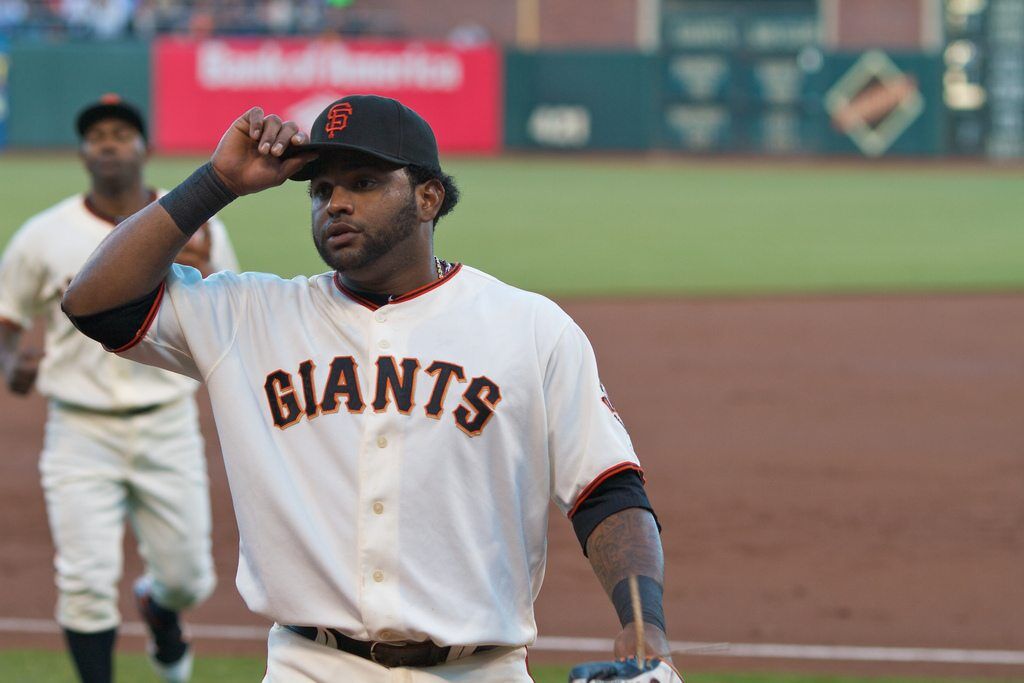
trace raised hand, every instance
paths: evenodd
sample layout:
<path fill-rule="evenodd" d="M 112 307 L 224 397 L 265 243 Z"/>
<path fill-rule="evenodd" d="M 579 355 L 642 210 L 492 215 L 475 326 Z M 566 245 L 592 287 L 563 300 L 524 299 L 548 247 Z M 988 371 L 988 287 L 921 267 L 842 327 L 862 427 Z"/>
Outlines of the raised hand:
<path fill-rule="evenodd" d="M 214 169 L 223 182 L 236 194 L 240 196 L 253 193 L 279 185 L 317 156 L 315 152 L 294 152 L 294 148 L 299 148 L 308 141 L 307 135 L 299 130 L 297 124 L 291 121 L 284 122 L 276 115 L 265 116 L 261 107 L 254 107 L 233 122 L 220 141 L 211 160 Z"/>

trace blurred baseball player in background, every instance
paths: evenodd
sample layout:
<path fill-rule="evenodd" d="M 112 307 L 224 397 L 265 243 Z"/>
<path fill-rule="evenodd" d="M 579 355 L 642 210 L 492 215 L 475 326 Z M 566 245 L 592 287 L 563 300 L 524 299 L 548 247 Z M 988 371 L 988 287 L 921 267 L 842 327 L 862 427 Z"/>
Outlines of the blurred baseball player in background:
<path fill-rule="evenodd" d="M 135 599 L 151 632 L 150 659 L 162 680 L 186 681 L 191 673 L 192 654 L 181 633 L 177 612 L 204 600 L 216 585 L 210 549 L 210 513 L 204 450 L 194 398 L 198 383 L 175 373 L 139 365 L 105 352 L 101 346 L 76 331 L 58 307 L 64 290 L 92 252 L 122 220 L 157 199 L 157 192 L 144 183 L 142 171 L 149 154 L 145 121 L 137 108 L 111 95 L 82 110 L 77 118 L 81 158 L 91 181 L 88 193 L 68 198 L 30 219 L 13 237 L 0 260 L 0 360 L 8 388 L 16 394 L 27 394 L 35 384 L 50 403 L 40 466 L 50 526 L 56 549 L 57 617 L 80 678 L 86 683 L 104 683 L 112 680 L 112 655 L 119 619 L 117 586 L 122 572 L 122 540 L 126 518 L 131 523 L 147 571 L 134 585 Z M 205 274 L 238 267 L 223 224 L 212 216 L 173 257 Z M 46 316 L 44 352 L 19 348 L 22 334 L 37 316 Z"/>
<path fill-rule="evenodd" d="M 593 352 L 585 335 L 561 309 L 543 297 L 508 286 L 472 267 L 443 261 L 433 253 L 434 225 L 459 201 L 456 185 L 440 168 L 434 135 L 426 121 L 394 99 L 349 95 L 322 111 L 309 136 L 255 107 L 230 125 L 210 162 L 161 200 L 132 217 L 99 248 L 65 294 L 63 306 L 80 329 L 127 357 L 206 381 L 216 415 L 240 533 L 239 590 L 250 608 L 276 621 L 269 635 L 267 681 L 529 681 L 525 650 L 537 634 L 532 608 L 544 575 L 549 499 L 571 518 L 585 553 L 618 612 L 623 628 L 615 638 L 614 656 L 632 657 L 638 648 L 626 577 L 637 574 L 647 653 L 669 655 L 662 606 L 663 559 L 659 533 L 629 437 L 601 385 Z M 330 272 L 286 281 L 271 275 L 221 273 L 207 279 L 171 261 L 199 226 L 234 198 L 282 184 L 288 178 L 310 181 L 313 241 Z"/>

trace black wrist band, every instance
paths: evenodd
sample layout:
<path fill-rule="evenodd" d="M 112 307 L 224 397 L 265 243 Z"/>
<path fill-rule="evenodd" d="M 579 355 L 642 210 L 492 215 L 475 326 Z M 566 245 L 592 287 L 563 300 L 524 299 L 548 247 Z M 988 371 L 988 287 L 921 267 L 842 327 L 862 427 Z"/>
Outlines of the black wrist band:
<path fill-rule="evenodd" d="M 165 209 L 177 226 L 187 237 L 191 237 L 202 225 L 237 197 L 221 180 L 214 171 L 211 163 L 207 162 L 169 193 L 158 200 L 159 204 Z"/>
<path fill-rule="evenodd" d="M 638 576 L 637 580 L 641 603 L 642 620 L 666 632 L 663 606 L 663 588 L 655 579 L 645 576 Z M 612 592 L 612 601 L 617 613 L 621 625 L 623 626 L 634 621 L 633 611 L 628 579 L 624 579 L 615 585 Z"/>

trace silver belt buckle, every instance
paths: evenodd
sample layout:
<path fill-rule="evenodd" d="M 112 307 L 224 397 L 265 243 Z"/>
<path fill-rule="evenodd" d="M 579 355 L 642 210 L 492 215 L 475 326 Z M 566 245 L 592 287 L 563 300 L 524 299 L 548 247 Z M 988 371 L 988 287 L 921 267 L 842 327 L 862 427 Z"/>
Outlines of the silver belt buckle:
<path fill-rule="evenodd" d="M 372 641 L 370 645 L 369 656 L 370 654 L 370 661 L 375 662 L 373 663 L 382 664 L 378 661 L 375 650 L 380 643 L 380 641 Z"/>

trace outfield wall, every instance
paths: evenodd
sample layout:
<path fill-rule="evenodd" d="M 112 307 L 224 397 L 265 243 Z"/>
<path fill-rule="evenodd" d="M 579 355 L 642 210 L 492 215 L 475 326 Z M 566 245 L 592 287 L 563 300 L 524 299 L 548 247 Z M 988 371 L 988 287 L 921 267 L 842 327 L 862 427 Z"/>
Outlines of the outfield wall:
<path fill-rule="evenodd" d="M 8 145 L 21 148 L 48 148 L 76 145 L 77 135 L 74 129 L 75 114 L 85 104 L 108 92 L 116 92 L 139 105 L 147 113 L 151 113 L 151 45 L 143 42 L 92 43 L 19 41 L 10 46 Z"/>
<path fill-rule="evenodd" d="M 658 144 L 657 113 L 660 94 L 657 82 L 658 58 L 652 55 L 629 52 L 566 51 L 562 52 L 508 52 L 505 57 L 506 70 L 504 120 L 504 143 L 507 148 L 522 149 L 577 150 L 581 149 L 635 151 L 651 149 Z"/>
<path fill-rule="evenodd" d="M 4 38 L 0 38 L 0 150 L 6 145 L 9 112 L 8 81 L 9 66 L 8 44 Z"/>
<path fill-rule="evenodd" d="M 656 52 L 616 51 L 504 51 L 493 45 L 460 48 L 447 43 L 238 38 L 202 41 L 168 38 L 149 43 L 15 43 L 10 46 L 8 145 L 20 148 L 66 147 L 76 143 L 72 123 L 76 110 L 105 92 L 116 92 L 142 106 L 151 116 L 152 138 L 158 151 L 178 153 L 209 151 L 233 117 L 256 103 L 308 126 L 325 104 L 348 92 L 375 92 L 400 98 L 433 122 L 443 152 L 494 154 L 506 149 L 643 151 L 656 149 L 706 153 L 897 155 L 928 156 L 945 152 L 947 112 L 942 97 L 943 62 L 939 53 L 825 52 L 815 47 L 800 48 L 812 26 L 799 15 L 755 16 L 730 35 L 715 16 L 693 19 L 684 30 L 666 23 L 668 47 Z"/>

